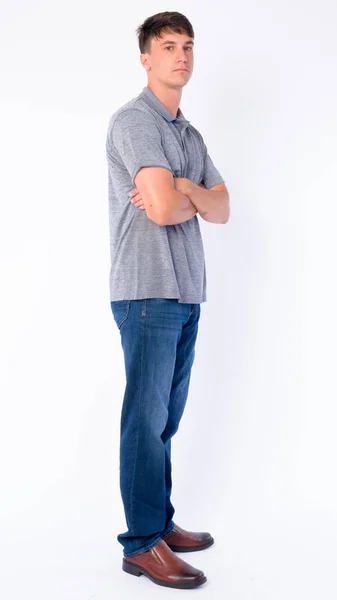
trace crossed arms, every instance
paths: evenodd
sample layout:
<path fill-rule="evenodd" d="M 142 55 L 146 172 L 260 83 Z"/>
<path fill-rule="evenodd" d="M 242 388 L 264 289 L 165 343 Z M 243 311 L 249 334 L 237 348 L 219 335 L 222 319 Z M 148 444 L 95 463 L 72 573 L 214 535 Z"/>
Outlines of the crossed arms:
<path fill-rule="evenodd" d="M 218 184 L 207 190 L 203 184 L 197 184 L 186 178 L 174 178 L 171 172 L 167 169 L 159 167 L 143 167 L 138 172 L 134 179 L 136 187 L 131 193 L 131 199 L 137 199 L 139 207 L 142 201 L 147 217 L 159 225 L 171 225 L 181 223 L 190 219 L 197 213 L 205 220 L 212 223 L 219 223 L 223 224 L 228 221 L 230 212 L 229 201 L 229 194 L 225 183 Z"/>

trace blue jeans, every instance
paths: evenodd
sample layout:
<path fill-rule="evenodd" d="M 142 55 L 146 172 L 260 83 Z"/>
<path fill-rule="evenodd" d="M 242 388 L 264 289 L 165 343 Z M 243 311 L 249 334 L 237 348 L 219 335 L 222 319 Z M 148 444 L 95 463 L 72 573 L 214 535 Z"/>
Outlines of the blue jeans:
<path fill-rule="evenodd" d="M 125 365 L 126 383 L 121 414 L 120 441 L 120 487 L 128 531 L 118 534 L 117 539 L 123 546 L 123 555 L 129 557 L 146 551 L 154 546 L 173 529 L 174 523 L 172 519 L 175 511 L 170 499 L 172 487 L 171 470 L 171 438 L 177 432 L 187 399 L 192 365 L 194 360 L 200 310 L 200 304 L 179 303 L 177 299 L 149 298 L 136 300 L 120 300 L 111 302 L 112 314 L 120 333 Z"/>

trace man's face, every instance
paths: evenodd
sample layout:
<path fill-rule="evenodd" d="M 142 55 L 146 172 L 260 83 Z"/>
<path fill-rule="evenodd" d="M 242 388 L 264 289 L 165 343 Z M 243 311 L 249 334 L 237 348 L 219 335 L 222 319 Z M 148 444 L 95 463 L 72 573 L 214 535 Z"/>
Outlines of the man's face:
<path fill-rule="evenodd" d="M 148 71 L 149 78 L 158 80 L 172 87 L 182 87 L 187 83 L 192 75 L 194 58 L 193 55 L 193 39 L 185 34 L 178 34 L 174 32 L 164 33 L 160 39 L 153 38 L 151 41 L 151 54 L 143 54 L 142 57 L 147 59 L 143 62 L 144 66 L 152 67 Z"/>

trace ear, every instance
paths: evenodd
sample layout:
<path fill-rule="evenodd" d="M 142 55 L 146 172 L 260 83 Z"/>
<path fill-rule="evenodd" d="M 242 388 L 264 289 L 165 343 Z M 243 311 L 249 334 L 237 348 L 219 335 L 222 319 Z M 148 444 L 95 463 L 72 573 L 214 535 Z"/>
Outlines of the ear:
<path fill-rule="evenodd" d="M 148 68 L 147 59 L 148 61 L 147 56 L 146 54 L 145 54 L 140 54 L 140 61 L 143 67 L 147 70 L 149 70 Z"/>

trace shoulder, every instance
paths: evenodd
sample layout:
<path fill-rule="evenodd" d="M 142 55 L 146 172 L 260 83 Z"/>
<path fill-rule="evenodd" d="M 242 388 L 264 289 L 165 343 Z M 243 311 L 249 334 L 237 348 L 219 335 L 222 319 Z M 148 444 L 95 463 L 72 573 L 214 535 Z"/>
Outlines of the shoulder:
<path fill-rule="evenodd" d="M 112 129 L 115 123 L 122 124 L 122 123 L 133 122 L 139 120 L 139 122 L 156 122 L 156 114 L 147 103 L 145 103 L 140 96 L 138 96 L 133 98 L 124 104 L 114 112 L 109 121 L 109 125 L 108 129 Z"/>
<path fill-rule="evenodd" d="M 124 106 L 117 110 L 110 119 L 108 127 L 108 137 L 118 135 L 123 135 L 132 132 L 139 132 L 142 136 L 147 132 L 151 132 L 152 136 L 155 133 L 161 134 L 156 118 L 149 112 L 138 105 L 137 107 L 133 106 Z"/>

